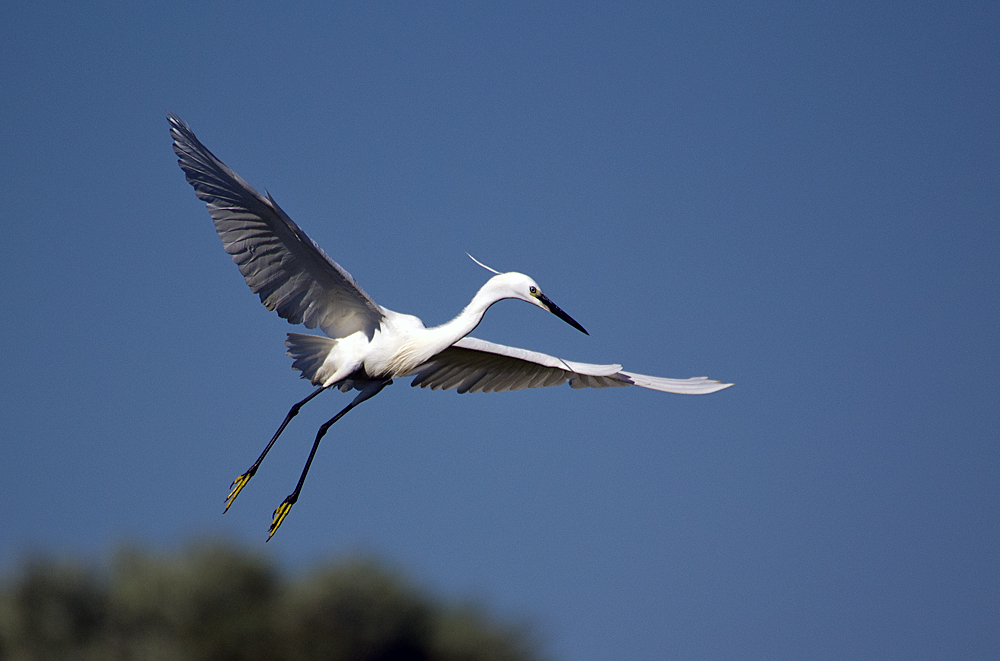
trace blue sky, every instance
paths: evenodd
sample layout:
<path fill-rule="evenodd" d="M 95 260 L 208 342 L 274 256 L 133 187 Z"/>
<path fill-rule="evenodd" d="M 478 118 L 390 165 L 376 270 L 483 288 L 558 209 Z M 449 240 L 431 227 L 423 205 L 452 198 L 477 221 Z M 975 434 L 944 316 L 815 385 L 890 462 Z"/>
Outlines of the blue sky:
<path fill-rule="evenodd" d="M 1000 614 L 1000 304 L 1000 11 L 995 3 L 566 3 L 342 4 L 38 2 L 0 8 L 0 181 L 4 200 L 2 437 L 0 565 L 11 567 L 32 550 L 98 556 L 126 539 L 170 549 L 200 535 L 225 535 L 256 546 L 293 570 L 319 558 L 361 550 L 378 554 L 435 590 L 478 598 L 533 622 L 551 655 L 564 659 L 997 658 Z M 567 387 L 496 395 L 431 393 L 400 382 L 337 423 L 321 448 L 300 500 L 273 541 L 264 545 L 271 512 L 293 488 L 317 426 L 349 400 L 326 393 L 297 417 L 228 515 L 221 512 L 230 481 L 250 465 L 291 404 L 310 392 L 282 353 L 287 324 L 262 307 L 232 265 L 171 152 L 164 110 L 178 112 L 217 155 L 259 189 L 268 189 L 288 213 L 382 305 L 440 324 L 459 311 L 488 276 L 464 252 L 500 269 L 526 272 L 591 333 L 588 338 L 533 307 L 510 301 L 492 307 L 476 336 L 587 362 L 621 362 L 628 370 L 673 377 L 709 375 L 738 385 L 705 398 L 638 390 L 574 391 Z"/>

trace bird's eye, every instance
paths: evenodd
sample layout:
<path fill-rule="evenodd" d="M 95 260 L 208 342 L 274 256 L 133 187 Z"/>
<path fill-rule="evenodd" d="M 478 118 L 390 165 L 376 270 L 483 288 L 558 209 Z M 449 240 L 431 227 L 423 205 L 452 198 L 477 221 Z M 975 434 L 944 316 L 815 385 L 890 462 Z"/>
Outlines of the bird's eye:
<path fill-rule="evenodd" d="M 535 286 L 530 286 L 529 289 L 530 294 L 535 295 L 539 292 Z"/>

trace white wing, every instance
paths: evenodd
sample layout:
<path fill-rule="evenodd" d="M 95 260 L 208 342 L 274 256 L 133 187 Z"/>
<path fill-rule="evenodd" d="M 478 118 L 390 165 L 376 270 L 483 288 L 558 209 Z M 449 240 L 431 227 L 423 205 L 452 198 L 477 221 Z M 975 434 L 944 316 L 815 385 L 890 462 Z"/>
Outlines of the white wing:
<path fill-rule="evenodd" d="M 574 388 L 599 388 L 635 385 L 665 392 L 684 394 L 707 394 L 732 386 L 703 377 L 684 379 L 673 379 L 648 376 L 621 371 L 621 365 L 598 365 L 568 361 L 541 353 L 497 344 L 466 336 L 415 370 L 412 385 L 436 389 L 457 389 L 458 393 L 475 392 L 495 392 L 561 385 L 567 382 Z"/>
<path fill-rule="evenodd" d="M 269 195 L 263 196 L 210 152 L 196 137 L 189 127 L 175 115 L 167 113 L 179 164 L 199 199 L 206 203 L 225 248 L 239 268 L 251 290 L 259 295 L 263 304 L 293 324 L 304 323 L 307 328 L 320 327 L 329 337 L 344 337 L 360 330 L 371 338 L 383 316 L 380 309 L 346 271 L 324 253 L 288 216 Z"/>

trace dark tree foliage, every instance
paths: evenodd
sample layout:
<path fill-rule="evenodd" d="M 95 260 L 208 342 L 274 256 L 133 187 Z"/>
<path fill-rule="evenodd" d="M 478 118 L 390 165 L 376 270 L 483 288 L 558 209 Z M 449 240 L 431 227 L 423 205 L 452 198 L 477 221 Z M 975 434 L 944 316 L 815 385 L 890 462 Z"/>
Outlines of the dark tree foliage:
<path fill-rule="evenodd" d="M 227 544 L 202 544 L 175 555 L 158 555 L 134 548 L 123 550 L 102 570 L 74 561 L 33 560 L 0 583 L 0 661 L 98 660 L 149 661 L 275 661 L 340 660 L 363 661 L 525 661 L 538 658 L 536 647 L 523 629 L 499 621 L 474 605 L 446 602 L 429 596 L 386 567 L 372 560 L 351 560 L 321 565 L 304 575 L 287 577 L 261 557 Z"/>

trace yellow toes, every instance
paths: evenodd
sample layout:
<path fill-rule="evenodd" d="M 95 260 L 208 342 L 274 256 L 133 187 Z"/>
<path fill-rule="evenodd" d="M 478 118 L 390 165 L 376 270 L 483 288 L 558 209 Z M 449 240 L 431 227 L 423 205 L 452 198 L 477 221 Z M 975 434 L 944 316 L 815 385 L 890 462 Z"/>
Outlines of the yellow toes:
<path fill-rule="evenodd" d="M 242 489 L 248 482 L 252 475 L 252 474 L 248 472 L 238 477 L 233 483 L 229 494 L 226 501 L 225 511 L 227 511 Z"/>
<path fill-rule="evenodd" d="M 294 504 L 287 499 L 275 510 L 273 520 L 271 524 L 268 539 L 269 541 L 283 521 Z"/>

